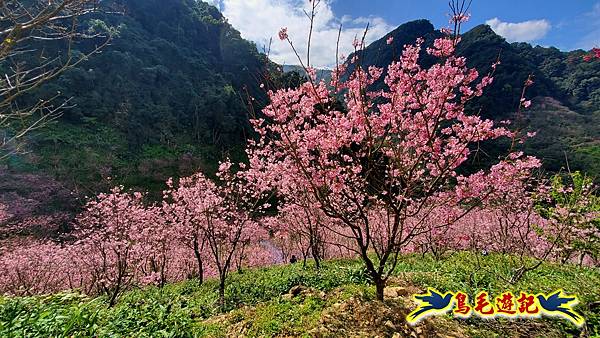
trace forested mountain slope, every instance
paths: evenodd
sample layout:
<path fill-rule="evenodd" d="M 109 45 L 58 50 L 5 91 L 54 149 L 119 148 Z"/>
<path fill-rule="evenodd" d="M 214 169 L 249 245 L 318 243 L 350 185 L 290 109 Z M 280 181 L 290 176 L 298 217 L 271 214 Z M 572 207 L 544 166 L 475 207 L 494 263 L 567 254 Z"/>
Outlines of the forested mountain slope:
<path fill-rule="evenodd" d="M 90 22 L 98 19 L 117 30 L 111 44 L 85 62 L 44 87 L 36 96 L 44 98 L 60 93 L 63 99 L 72 98 L 70 106 L 55 123 L 30 135 L 28 155 L 13 157 L 9 163 L 12 168 L 34 169 L 52 173 L 60 179 L 94 192 L 112 184 L 121 183 L 129 186 L 159 189 L 159 185 L 169 176 L 189 173 L 199 167 L 212 168 L 225 151 L 236 152 L 244 144 L 248 123 L 247 96 L 261 96 L 259 85 L 261 77 L 270 65 L 266 57 L 258 52 L 253 44 L 241 38 L 240 33 L 230 26 L 217 9 L 205 3 L 192 0 L 127 0 L 123 2 L 124 15 L 99 15 L 87 18 Z M 84 41 L 76 47 L 83 48 L 94 41 Z"/>
<path fill-rule="evenodd" d="M 24 99 L 24 104 L 57 96 L 53 102 L 67 102 L 67 107 L 53 122 L 27 134 L 24 151 L 0 160 L 0 204 L 8 207 L 13 217 L 5 221 L 11 224 L 25 224 L 25 231 L 45 235 L 69 224 L 71 215 L 90 197 L 117 185 L 150 192 L 150 198 L 161 198 L 166 178 L 187 175 L 200 170 L 214 172 L 219 160 L 226 156 L 239 160 L 248 134 L 248 101 L 265 102 L 265 92 L 259 87 L 265 74 L 279 74 L 278 67 L 257 51 L 256 45 L 243 39 L 216 8 L 201 1 L 189 0 L 115 0 L 108 11 L 85 16 L 81 30 L 99 27 L 114 31 L 110 44 L 84 62 L 67 71 Z M 79 40 L 73 46 L 74 54 L 83 53 L 104 41 L 100 38 Z M 67 53 L 51 42 L 35 47 L 41 51 L 57 47 L 58 53 Z"/>

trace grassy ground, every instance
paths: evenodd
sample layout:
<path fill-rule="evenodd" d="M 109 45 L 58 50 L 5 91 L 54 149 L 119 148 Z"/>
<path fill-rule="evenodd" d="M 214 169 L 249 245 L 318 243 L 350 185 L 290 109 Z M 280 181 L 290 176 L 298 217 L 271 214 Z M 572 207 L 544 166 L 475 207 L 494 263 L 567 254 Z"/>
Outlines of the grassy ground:
<path fill-rule="evenodd" d="M 441 260 L 413 255 L 404 256 L 389 284 L 390 295 L 383 304 L 374 300 L 374 288 L 368 285 L 368 280 L 358 261 L 330 261 L 319 271 L 299 265 L 273 267 L 232 274 L 226 291 L 227 311 L 221 313 L 216 306 L 217 296 L 217 282 L 210 280 L 201 285 L 191 281 L 169 285 L 161 289 L 151 288 L 130 291 L 122 297 L 116 307 L 108 308 L 106 299 L 101 297 L 93 299 L 73 293 L 25 298 L 0 298 L 0 337 L 120 336 L 141 337 L 261 337 L 265 336 L 370 337 L 434 336 L 445 337 L 492 337 L 521 336 L 558 337 L 580 335 L 600 336 L 600 309 L 589 309 L 589 303 L 600 300 L 600 270 L 547 264 L 528 274 L 516 285 L 507 285 L 500 276 L 507 275 L 509 268 L 507 258 L 497 255 L 486 256 L 478 265 L 474 255 L 466 253 L 455 253 Z M 481 289 L 494 294 L 504 291 L 550 292 L 563 287 L 566 292 L 578 294 L 582 303 L 575 308 L 587 318 L 583 332 L 565 321 L 553 319 L 531 320 L 460 320 L 445 316 L 429 319 L 414 328 L 406 324 L 405 317 L 415 306 L 410 300 L 410 295 L 422 291 L 429 286 L 445 291 L 466 291 L 472 296 Z M 292 296 L 288 291 L 299 284 L 298 295 Z"/>

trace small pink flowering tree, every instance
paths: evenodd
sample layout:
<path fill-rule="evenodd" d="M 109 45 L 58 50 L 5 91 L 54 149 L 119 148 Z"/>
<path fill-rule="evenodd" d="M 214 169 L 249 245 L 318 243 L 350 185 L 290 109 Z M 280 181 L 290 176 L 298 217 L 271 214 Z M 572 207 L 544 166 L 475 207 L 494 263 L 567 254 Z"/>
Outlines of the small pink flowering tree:
<path fill-rule="evenodd" d="M 533 243 L 528 242 L 540 219 L 535 210 L 535 202 L 544 196 L 544 190 L 532 174 L 541 164 L 537 158 L 525 157 L 520 153 L 514 153 L 507 159 L 515 161 L 503 161 L 492 167 L 488 173 L 481 172 L 469 177 L 459 177 L 460 183 L 451 195 L 455 195 L 455 200 L 476 201 L 475 205 L 450 203 L 446 204 L 435 203 L 439 206 L 426 221 L 427 226 L 425 232 L 416 238 L 415 245 L 424 252 L 430 252 L 437 258 L 447 250 L 459 250 L 470 249 L 477 252 L 481 251 L 507 253 L 523 256 L 531 252 L 524 252 L 524 247 Z M 465 210 L 470 210 L 469 214 L 465 214 Z"/>
<path fill-rule="evenodd" d="M 170 226 L 167 220 L 166 214 L 161 206 L 152 205 L 146 207 L 143 217 L 135 228 L 131 229 L 133 232 L 131 235 L 139 249 L 136 253 L 140 255 L 141 263 L 138 267 L 140 276 L 137 278 L 144 284 L 153 284 L 161 287 L 166 284 L 177 260 L 182 258 L 178 255 L 176 237 L 178 234 L 175 228 Z"/>
<path fill-rule="evenodd" d="M 543 234 L 548 241 L 552 243 L 557 257 L 562 264 L 570 260 L 576 255 L 579 254 L 579 263 L 581 264 L 586 256 L 590 258 L 597 264 L 600 257 L 600 198 L 596 195 L 597 189 L 591 178 L 579 172 L 568 173 L 566 179 L 558 174 L 552 177 L 547 202 L 539 204 L 538 209 L 541 215 L 547 219 L 549 226 Z"/>
<path fill-rule="evenodd" d="M 231 161 L 221 163 L 217 175 L 221 184 L 212 186 L 217 197 L 214 213 L 210 219 L 205 225 L 204 230 L 208 246 L 219 276 L 219 304 L 224 309 L 225 303 L 224 295 L 226 279 L 233 265 L 237 253 L 243 257 L 243 250 L 252 242 L 258 242 L 265 237 L 265 233 L 256 219 L 269 205 L 264 202 L 264 189 L 259 189 L 249 182 L 244 171 L 233 173 Z"/>
<path fill-rule="evenodd" d="M 182 235 L 186 243 L 192 246 L 198 262 L 199 274 L 202 274 L 203 265 L 201 249 L 208 251 L 212 263 L 217 271 L 219 279 L 219 302 L 222 308 L 225 304 L 225 285 L 227 277 L 234 264 L 243 261 L 245 256 L 244 251 L 253 243 L 259 242 L 263 238 L 267 238 L 266 233 L 255 219 L 267 205 L 263 202 L 262 195 L 265 189 L 254 189 L 249 183 L 243 171 L 235 173 L 231 170 L 232 164 L 228 161 L 221 164 L 217 174 L 220 184 L 215 183 L 200 173 L 188 178 L 181 179 L 178 187 L 172 189 L 167 195 L 172 201 L 171 210 L 182 227 Z"/>
<path fill-rule="evenodd" d="M 77 217 L 77 229 L 79 241 L 76 243 L 80 257 L 79 262 L 85 270 L 90 273 L 90 282 L 97 293 L 108 295 L 110 306 L 114 305 L 119 295 L 135 282 L 137 267 L 144 263 L 144 253 L 147 248 L 143 245 L 141 228 L 153 223 L 155 216 L 144 207 L 142 194 L 138 193 L 131 194 L 118 187 L 107 194 L 100 194 L 97 199 L 88 203 L 84 212 Z"/>
<path fill-rule="evenodd" d="M 165 201 L 163 206 L 173 226 L 177 229 L 179 241 L 192 250 L 197 268 L 195 275 L 202 284 L 205 272 L 205 261 L 207 240 L 206 233 L 206 226 L 212 222 L 222 201 L 218 193 L 217 185 L 201 173 L 198 173 L 193 176 L 182 178 L 178 181 L 178 185 L 175 189 L 171 179 L 167 183 L 170 189 L 165 194 Z"/>
<path fill-rule="evenodd" d="M 377 298 L 382 300 L 385 284 L 397 264 L 400 251 L 410 243 L 413 238 L 424 230 L 424 222 L 441 203 L 463 203 L 467 197 L 471 205 L 477 203 L 472 199 L 482 199 L 496 187 L 489 185 L 477 195 L 461 197 L 450 193 L 463 182 L 476 179 L 485 184 L 494 172 L 483 171 L 469 177 L 460 177 L 457 172 L 481 142 L 502 137 L 515 137 L 512 132 L 465 110 L 466 103 L 483 94 L 483 89 L 492 82 L 491 76 L 484 76 L 478 83 L 479 73 L 467 67 L 465 58 L 454 55 L 455 46 L 459 39 L 456 35 L 439 39 L 426 51 L 441 61 L 426 70 L 419 65 L 422 40 L 411 46 L 406 46 L 399 60 L 389 66 L 385 75 L 383 70 L 372 66 L 367 71 L 358 66 L 345 82 L 339 80 L 345 69 L 341 65 L 334 70 L 332 84 L 308 82 L 298 88 L 269 92 L 270 103 L 263 111 L 265 117 L 253 120 L 254 127 L 260 137 L 249 145 L 248 152 L 254 177 L 259 177 L 287 195 L 298 187 L 306 189 L 321 211 L 329 217 L 343 224 L 345 234 L 354 240 L 353 249 L 361 258 L 376 287 Z M 512 166 L 528 160 L 516 155 L 500 161 L 503 166 Z M 387 87 L 380 91 L 371 91 L 369 86 L 382 77 Z M 342 108 L 336 98 L 343 98 Z M 455 16 L 457 20 L 463 20 L 463 16 Z"/>
<path fill-rule="evenodd" d="M 505 280 L 510 283 L 518 282 L 528 272 L 534 270 L 540 266 L 542 262 L 549 258 L 553 250 L 552 243 L 547 242 L 540 234 L 546 230 L 546 223 L 536 210 L 538 201 L 546 198 L 546 186 L 531 173 L 541 166 L 540 160 L 532 157 L 526 157 L 509 165 L 501 163 L 493 167 L 488 183 L 496 188 L 477 206 L 476 210 L 451 231 L 455 236 L 467 239 L 462 243 L 464 248 L 470 249 L 478 254 L 484 252 L 496 252 L 504 255 L 507 260 L 507 265 L 511 270 Z M 477 177 L 473 177 L 460 189 L 459 194 L 476 195 L 487 189 Z M 514 153 L 511 158 L 522 158 L 522 153 Z M 494 275 L 502 277 L 500 273 L 493 271 Z"/>
<path fill-rule="evenodd" d="M 322 212 L 315 203 L 311 202 L 310 195 L 298 190 L 296 197 L 288 197 L 286 202 L 279 209 L 279 226 L 277 230 L 279 234 L 284 236 L 293 247 L 292 251 L 301 255 L 303 259 L 303 264 L 306 265 L 307 257 L 312 257 L 315 263 L 316 269 L 320 268 L 321 260 L 325 258 L 325 251 L 326 241 L 325 234 L 326 230 L 325 226 L 328 221 L 326 216 Z"/>

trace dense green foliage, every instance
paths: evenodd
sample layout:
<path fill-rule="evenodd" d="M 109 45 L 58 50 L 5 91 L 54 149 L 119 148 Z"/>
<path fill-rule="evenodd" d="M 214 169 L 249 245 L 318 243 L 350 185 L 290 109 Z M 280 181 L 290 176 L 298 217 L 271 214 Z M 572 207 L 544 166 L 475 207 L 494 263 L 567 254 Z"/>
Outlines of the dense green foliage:
<path fill-rule="evenodd" d="M 228 313 L 223 317 L 219 313 L 217 302 L 217 280 L 210 280 L 200 286 L 194 280 L 158 288 L 151 288 L 131 291 L 125 294 L 115 307 L 109 309 L 105 298 L 92 299 L 72 293 L 37 297 L 0 299 L 0 333 L 3 337 L 44 336 L 121 336 L 152 337 L 224 336 L 233 324 L 247 321 L 249 327 L 245 334 L 251 336 L 304 335 L 315 326 L 325 310 L 352 297 L 361 297 L 366 303 L 374 303 L 374 290 L 370 287 L 358 261 L 327 262 L 319 272 L 310 267 L 304 270 L 300 265 L 278 266 L 231 275 L 226 292 Z M 442 260 L 436 260 L 429 256 L 405 256 L 394 274 L 406 285 L 413 285 L 420 289 L 430 286 L 446 291 L 462 290 L 472 295 L 482 289 L 494 294 L 508 289 L 513 291 L 550 292 L 560 288 L 579 295 L 582 302 L 576 309 L 584 313 L 590 334 L 600 334 L 600 313 L 588 308 L 588 303 L 596 300 L 600 294 L 600 273 L 596 270 L 567 265 L 545 264 L 516 284 L 508 286 L 495 276 L 493 271 L 502 272 L 507 266 L 502 256 L 496 255 L 480 257 L 491 270 L 474 269 L 476 256 L 466 253 L 456 253 Z M 454 325 L 464 326 L 474 332 L 484 332 L 486 336 L 502 331 L 507 322 L 501 320 L 488 322 L 474 319 L 467 321 L 454 320 Z M 281 297 L 296 284 L 328 293 L 326 297 L 310 294 L 301 299 Z M 568 334 L 577 334 L 577 329 L 563 321 L 544 319 L 542 324 Z"/>
<path fill-rule="evenodd" d="M 123 4 L 126 12 L 122 15 L 101 14 L 86 18 L 86 28 L 98 25 L 112 27 L 115 33 L 110 45 L 81 65 L 69 70 L 58 79 L 49 83 L 36 93 L 36 97 L 47 98 L 60 93 L 57 102 L 71 98 L 70 106 L 53 125 L 31 135 L 30 146 L 36 156 L 27 161 L 39 169 L 52 172 L 60 178 L 89 188 L 93 191 L 117 183 L 157 190 L 168 176 L 190 173 L 200 167 L 212 172 L 217 162 L 226 152 L 237 158 L 248 131 L 248 95 L 259 98 L 264 97 L 264 92 L 259 87 L 262 75 L 274 68 L 265 56 L 259 53 L 253 44 L 241 38 L 240 33 L 231 27 L 217 9 L 201 1 L 187 0 L 125 0 Z M 86 50 L 99 41 L 81 41 L 75 46 L 79 50 Z M 109 176 L 114 180 L 109 184 L 105 181 Z M 13 166 L 22 164 L 13 159 Z"/>

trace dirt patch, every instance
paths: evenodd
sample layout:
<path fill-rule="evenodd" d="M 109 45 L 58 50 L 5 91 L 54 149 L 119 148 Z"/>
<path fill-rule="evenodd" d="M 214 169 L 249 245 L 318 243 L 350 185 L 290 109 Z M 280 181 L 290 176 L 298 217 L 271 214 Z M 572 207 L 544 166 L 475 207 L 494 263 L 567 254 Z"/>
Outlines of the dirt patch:
<path fill-rule="evenodd" d="M 410 312 L 403 297 L 389 299 L 384 302 L 374 301 L 366 301 L 357 297 L 353 297 L 343 302 L 334 304 L 323 312 L 319 326 L 309 331 L 310 335 L 316 337 L 431 337 L 469 337 L 458 325 L 451 331 L 444 330 L 445 334 L 440 334 L 440 328 L 447 326 L 446 320 L 442 319 L 427 320 L 416 326 L 409 325 L 404 318 Z"/>

